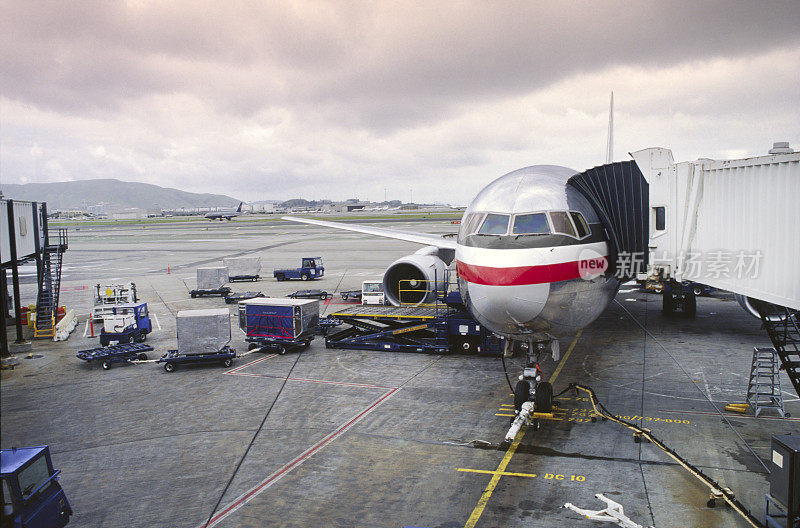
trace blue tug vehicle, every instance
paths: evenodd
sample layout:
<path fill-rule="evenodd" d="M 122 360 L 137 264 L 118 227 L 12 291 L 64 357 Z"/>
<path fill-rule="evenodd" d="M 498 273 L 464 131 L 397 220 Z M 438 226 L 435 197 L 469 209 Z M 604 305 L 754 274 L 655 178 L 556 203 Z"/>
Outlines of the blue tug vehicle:
<path fill-rule="evenodd" d="M 64 492 L 58 481 L 60 470 L 54 470 L 48 446 L 3 449 L 0 452 L 0 477 L 2 481 L 2 500 L 3 506 L 0 524 L 1 528 L 59 528 L 67 525 L 72 514 L 72 510 Z"/>

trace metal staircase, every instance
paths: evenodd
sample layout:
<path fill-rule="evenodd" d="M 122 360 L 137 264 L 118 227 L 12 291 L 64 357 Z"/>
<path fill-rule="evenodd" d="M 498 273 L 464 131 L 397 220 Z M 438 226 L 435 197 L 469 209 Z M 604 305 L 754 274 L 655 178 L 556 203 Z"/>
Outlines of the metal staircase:
<path fill-rule="evenodd" d="M 59 301 L 63 254 L 68 246 L 67 229 L 59 229 L 57 243 L 45 245 L 41 253 L 41 271 L 39 278 L 36 312 L 36 320 L 34 326 L 34 338 L 53 338 L 55 334 L 56 315 Z"/>
<path fill-rule="evenodd" d="M 776 349 L 769 347 L 754 347 L 752 363 L 747 394 L 747 401 L 754 409 L 756 418 L 763 409 L 775 409 L 784 419 L 786 415 L 783 407 L 778 359 Z"/>
<path fill-rule="evenodd" d="M 798 311 L 761 302 L 753 303 L 760 315 L 764 326 L 781 361 L 781 368 L 785 370 L 794 387 L 796 393 L 800 396 L 800 327 L 798 321 Z"/>

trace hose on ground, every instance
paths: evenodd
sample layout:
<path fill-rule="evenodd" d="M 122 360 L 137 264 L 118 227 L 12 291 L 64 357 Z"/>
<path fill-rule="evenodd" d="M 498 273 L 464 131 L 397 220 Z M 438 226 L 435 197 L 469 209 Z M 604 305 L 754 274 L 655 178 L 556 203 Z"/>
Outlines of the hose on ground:
<path fill-rule="evenodd" d="M 704 484 L 711 490 L 712 497 L 721 498 L 746 520 L 750 525 L 756 528 L 765 528 L 765 525 L 756 518 L 751 513 L 735 496 L 728 488 L 724 488 L 698 468 L 687 461 L 653 435 L 650 430 L 641 427 L 635 424 L 619 418 L 608 411 L 590 387 L 578 384 L 571 384 L 568 388 L 584 391 L 589 394 L 594 414 L 624 426 L 633 431 L 640 438 L 645 438 L 663 451 L 680 465 Z"/>

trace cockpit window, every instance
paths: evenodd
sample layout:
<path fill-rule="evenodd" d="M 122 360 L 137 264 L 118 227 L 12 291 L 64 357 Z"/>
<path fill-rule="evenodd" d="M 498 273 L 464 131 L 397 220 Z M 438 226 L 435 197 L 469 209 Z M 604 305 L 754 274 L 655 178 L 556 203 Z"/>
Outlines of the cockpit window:
<path fill-rule="evenodd" d="M 550 234 L 550 229 L 545 213 L 533 213 L 531 214 L 519 214 L 515 216 L 512 234 L 516 235 L 525 234 Z"/>
<path fill-rule="evenodd" d="M 492 213 L 486 215 L 483 223 L 477 233 L 487 235 L 504 235 L 508 232 L 509 215 L 497 214 L 490 214 Z"/>
<path fill-rule="evenodd" d="M 462 237 L 474 234 L 480 224 L 481 220 L 483 219 L 484 213 L 468 213 L 462 221 L 460 232 Z"/>
<path fill-rule="evenodd" d="M 586 222 L 581 213 L 577 212 L 569 212 L 572 218 L 576 229 L 578 238 L 584 238 L 590 234 L 590 230 Z"/>
<path fill-rule="evenodd" d="M 549 212 L 555 233 L 568 235 L 569 236 L 576 237 L 575 229 L 574 229 L 567 213 L 563 211 L 553 211 Z"/>

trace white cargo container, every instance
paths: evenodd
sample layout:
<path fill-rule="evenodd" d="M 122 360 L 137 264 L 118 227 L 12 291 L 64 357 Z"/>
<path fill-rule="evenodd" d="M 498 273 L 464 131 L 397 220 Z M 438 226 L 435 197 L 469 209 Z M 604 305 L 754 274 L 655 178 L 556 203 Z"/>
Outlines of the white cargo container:
<path fill-rule="evenodd" d="M 800 258 L 800 153 L 779 154 L 745 159 L 723 161 L 704 159 L 691 162 L 674 163 L 671 150 L 651 147 L 631 154 L 649 183 L 650 213 L 650 259 L 647 277 L 695 282 L 800 310 L 800 275 L 795 267 Z"/>
<path fill-rule="evenodd" d="M 177 313 L 177 330 L 178 352 L 183 355 L 206 354 L 213 354 L 218 352 L 231 341 L 230 314 L 228 308 L 223 309 L 182 310 Z"/>
<path fill-rule="evenodd" d="M 232 257 L 223 259 L 223 264 L 228 270 L 229 279 L 235 279 L 241 277 L 255 277 L 259 275 L 261 268 L 261 258 L 257 256 L 245 256 L 243 257 Z"/>
<path fill-rule="evenodd" d="M 224 286 L 228 281 L 228 271 L 226 267 L 201 267 L 196 269 L 197 277 L 197 290 L 217 290 Z"/>

